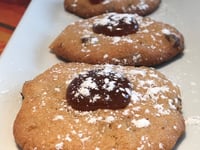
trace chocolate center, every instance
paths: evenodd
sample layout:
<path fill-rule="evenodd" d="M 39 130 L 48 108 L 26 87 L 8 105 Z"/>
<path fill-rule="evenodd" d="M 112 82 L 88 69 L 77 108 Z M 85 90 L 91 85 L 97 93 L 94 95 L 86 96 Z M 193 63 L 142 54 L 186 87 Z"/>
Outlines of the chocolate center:
<path fill-rule="evenodd" d="M 90 2 L 90 3 L 94 4 L 98 4 L 104 1 L 105 0 L 89 0 Z"/>
<path fill-rule="evenodd" d="M 108 71 L 105 69 L 99 69 L 97 70 L 92 70 L 80 75 L 72 80 L 72 81 L 69 85 L 67 91 L 67 98 L 68 104 L 72 106 L 72 108 L 83 111 L 90 111 L 100 109 L 120 109 L 125 107 L 129 104 L 131 95 L 131 89 L 132 91 L 131 85 L 127 78 L 124 77 L 120 74 L 112 71 Z"/>
<path fill-rule="evenodd" d="M 128 14 L 120 14 L 112 13 L 106 17 L 100 19 L 96 19 L 93 26 L 93 32 L 100 34 L 103 34 L 109 36 L 121 36 L 130 34 L 138 32 L 139 26 L 136 20 L 134 15 Z"/>

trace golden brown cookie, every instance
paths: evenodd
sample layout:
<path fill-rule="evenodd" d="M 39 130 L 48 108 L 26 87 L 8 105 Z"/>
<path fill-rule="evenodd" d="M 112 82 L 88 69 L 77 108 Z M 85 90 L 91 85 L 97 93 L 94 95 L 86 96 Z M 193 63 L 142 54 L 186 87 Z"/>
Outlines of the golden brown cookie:
<path fill-rule="evenodd" d="M 24 150 L 74 150 L 78 149 L 91 150 L 109 150 L 113 149 L 120 150 L 133 150 L 148 149 L 159 150 L 163 149 L 168 150 L 172 149 L 180 136 L 184 133 L 185 127 L 184 120 L 181 113 L 181 105 L 180 92 L 178 87 L 170 81 L 162 74 L 151 68 L 140 67 L 140 68 L 109 65 L 92 65 L 81 63 L 61 63 L 54 66 L 30 81 L 28 81 L 24 84 L 22 94 L 24 99 L 20 110 L 14 123 L 14 136 L 17 144 Z"/>
<path fill-rule="evenodd" d="M 162 0 L 65 0 L 64 2 L 64 6 L 66 10 L 75 14 L 81 17 L 86 18 L 87 18 L 109 12 L 128 13 L 136 13 L 142 16 L 148 15 L 149 14 L 156 10 L 158 8 L 161 1 Z"/>
<path fill-rule="evenodd" d="M 50 48 L 52 52 L 68 61 L 78 62 L 82 62 L 94 64 L 103 64 L 107 63 L 124 65 L 145 66 L 154 66 L 170 60 L 183 51 L 184 47 L 184 39 L 182 35 L 178 30 L 171 26 L 167 24 L 155 21 L 147 17 L 143 18 L 135 14 L 126 14 L 110 13 L 84 20 L 78 21 L 67 26 L 63 32 L 51 43 Z"/>

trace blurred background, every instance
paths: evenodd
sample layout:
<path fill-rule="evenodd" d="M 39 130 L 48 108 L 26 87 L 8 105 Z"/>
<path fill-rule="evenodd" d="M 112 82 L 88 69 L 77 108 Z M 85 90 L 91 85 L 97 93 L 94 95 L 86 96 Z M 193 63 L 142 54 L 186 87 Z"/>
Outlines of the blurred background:
<path fill-rule="evenodd" d="M 28 6 L 31 0 L 0 0 L 0 54 L 2 53 L 5 47 L 11 36 L 18 24 L 20 20 Z"/>

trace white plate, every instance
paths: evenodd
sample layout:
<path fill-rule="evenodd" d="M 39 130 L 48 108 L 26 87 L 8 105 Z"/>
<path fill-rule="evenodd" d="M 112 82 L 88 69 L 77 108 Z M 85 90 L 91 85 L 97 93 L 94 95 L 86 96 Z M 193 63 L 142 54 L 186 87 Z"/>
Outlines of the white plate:
<path fill-rule="evenodd" d="M 80 18 L 66 12 L 65 11 L 63 5 L 63 0 L 32 0 L 25 14 L 3 53 L 0 57 L 0 150 L 17 150 L 18 148 L 15 144 L 12 132 L 13 121 L 21 105 L 21 98 L 20 94 L 23 83 L 27 80 L 31 79 L 54 64 L 60 61 L 54 55 L 49 52 L 48 46 L 57 35 L 70 23 Z M 198 66 L 200 63 L 200 43 L 199 39 L 200 31 L 200 8 L 199 10 L 200 1 L 196 0 L 189 1 L 187 0 L 162 0 L 161 6 L 156 12 L 151 15 L 154 19 L 162 21 L 173 25 L 177 28 L 184 34 L 186 46 L 183 56 L 158 68 L 162 72 L 169 78 L 180 85 L 182 92 L 183 108 L 183 112 L 186 122 L 186 133 L 175 149 L 180 150 L 188 150 L 190 149 L 195 150 L 199 149 L 200 145 L 199 141 L 200 137 L 200 70 Z"/>

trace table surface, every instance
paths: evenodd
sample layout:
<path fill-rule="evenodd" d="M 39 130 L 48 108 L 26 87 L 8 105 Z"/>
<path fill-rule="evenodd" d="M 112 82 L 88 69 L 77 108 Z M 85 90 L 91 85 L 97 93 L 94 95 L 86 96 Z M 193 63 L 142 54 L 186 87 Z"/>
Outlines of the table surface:
<path fill-rule="evenodd" d="M 31 0 L 23 0 L 19 1 L 13 0 L 0 0 L 0 54 L 1 54 L 11 36 L 19 22 L 25 11 L 30 1 Z"/>

